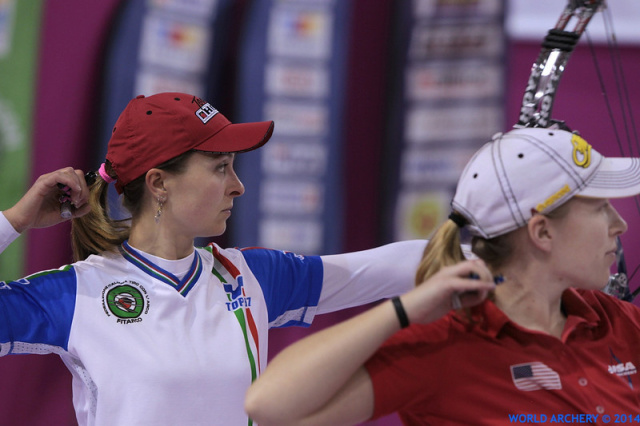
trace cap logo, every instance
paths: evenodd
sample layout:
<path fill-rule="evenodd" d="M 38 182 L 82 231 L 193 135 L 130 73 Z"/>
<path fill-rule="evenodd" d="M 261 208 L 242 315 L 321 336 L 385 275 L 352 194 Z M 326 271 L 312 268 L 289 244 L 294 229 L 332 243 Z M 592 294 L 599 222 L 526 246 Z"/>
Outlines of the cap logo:
<path fill-rule="evenodd" d="M 591 146 L 582 138 L 576 134 L 573 134 L 571 141 L 573 145 L 573 159 L 575 164 L 580 167 L 586 168 L 590 165 L 591 159 Z"/>
<path fill-rule="evenodd" d="M 217 110 L 208 103 L 206 103 L 197 110 L 195 114 L 202 122 L 206 124 L 207 122 L 217 114 L 218 114 L 218 110 Z"/>
<path fill-rule="evenodd" d="M 570 188 L 568 185 L 564 185 L 561 189 L 552 195 L 546 200 L 542 203 L 538 204 L 536 207 L 536 212 L 542 212 L 550 206 L 560 199 L 566 194 L 570 192 Z"/>
<path fill-rule="evenodd" d="M 218 113 L 218 110 L 213 107 L 208 103 L 199 98 L 194 96 L 192 102 L 194 102 L 200 107 L 195 113 L 198 118 L 205 124 Z"/>

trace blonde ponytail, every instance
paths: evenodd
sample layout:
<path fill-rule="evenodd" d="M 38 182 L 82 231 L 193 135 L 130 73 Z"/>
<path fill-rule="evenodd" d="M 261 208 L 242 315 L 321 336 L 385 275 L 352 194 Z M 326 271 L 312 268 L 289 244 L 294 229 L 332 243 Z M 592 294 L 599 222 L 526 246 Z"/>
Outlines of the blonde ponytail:
<path fill-rule="evenodd" d="M 429 242 L 426 247 L 421 261 L 417 270 L 415 280 L 417 286 L 425 281 L 444 267 L 458 263 L 465 259 L 460 244 L 460 228 L 450 218 L 438 228 Z"/>

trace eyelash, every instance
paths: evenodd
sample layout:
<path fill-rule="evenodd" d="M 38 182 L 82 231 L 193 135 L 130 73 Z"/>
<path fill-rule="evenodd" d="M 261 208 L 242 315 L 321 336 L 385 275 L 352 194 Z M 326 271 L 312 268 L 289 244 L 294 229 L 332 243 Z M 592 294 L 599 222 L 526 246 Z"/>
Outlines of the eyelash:
<path fill-rule="evenodd" d="M 219 164 L 216 168 L 217 171 L 221 172 L 225 172 L 227 167 L 229 164 L 228 162 L 224 162 L 224 163 Z"/>

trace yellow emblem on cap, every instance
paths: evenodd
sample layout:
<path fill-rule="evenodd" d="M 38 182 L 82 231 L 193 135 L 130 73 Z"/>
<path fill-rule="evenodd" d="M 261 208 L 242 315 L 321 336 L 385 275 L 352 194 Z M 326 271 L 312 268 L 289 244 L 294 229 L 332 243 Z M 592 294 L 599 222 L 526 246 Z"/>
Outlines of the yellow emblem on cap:
<path fill-rule="evenodd" d="M 573 159 L 575 164 L 580 167 L 586 168 L 590 165 L 591 159 L 591 145 L 586 142 L 583 138 L 576 134 L 573 134 L 571 142 L 573 146 Z"/>
<path fill-rule="evenodd" d="M 538 204 L 536 207 L 536 212 L 542 212 L 557 201 L 561 199 L 565 195 L 571 191 L 570 187 L 568 185 L 564 185 L 561 189 L 552 195 L 546 200 L 542 203 Z"/>

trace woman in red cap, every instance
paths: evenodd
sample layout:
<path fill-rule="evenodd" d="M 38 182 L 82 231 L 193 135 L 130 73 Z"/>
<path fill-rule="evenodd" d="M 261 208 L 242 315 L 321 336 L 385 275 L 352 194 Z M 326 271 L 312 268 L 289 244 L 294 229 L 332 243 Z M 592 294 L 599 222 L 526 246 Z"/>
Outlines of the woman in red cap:
<path fill-rule="evenodd" d="M 640 158 L 604 158 L 576 133 L 548 128 L 523 128 L 496 137 L 473 156 L 459 179 L 450 217 L 432 236 L 416 274 L 417 287 L 400 298 L 394 298 L 348 321 L 309 336 L 283 350 L 248 391 L 246 409 L 261 425 L 324 425 L 353 424 L 397 412 L 405 425 L 490 425 L 572 423 L 604 424 L 638 422 L 640 394 L 640 308 L 602 292 L 616 257 L 616 240 L 628 227 L 608 199 L 640 195 Z M 472 250 L 480 259 L 466 260 L 460 249 L 461 227 L 472 235 Z"/>
<path fill-rule="evenodd" d="M 237 425 L 253 423 L 242 408 L 246 390 L 266 366 L 268 328 L 296 325 L 308 327 L 315 315 L 362 304 L 399 294 L 412 287 L 411 271 L 416 269 L 425 241 L 405 242 L 357 253 L 318 257 L 265 249 L 224 249 L 215 244 L 194 248 L 194 238 L 217 236 L 224 232 L 236 198 L 245 192 L 233 166 L 235 155 L 264 145 L 273 133 L 273 122 L 232 124 L 211 105 L 194 96 L 181 93 L 166 93 L 133 99 L 115 122 L 105 161 L 97 174 L 88 175 L 89 186 L 80 170 L 63 169 L 40 177 L 26 195 L 13 207 L 0 216 L 0 248 L 23 230 L 60 223 L 59 186 L 68 193 L 73 219 L 73 244 L 76 263 L 2 284 L 0 307 L 4 314 L 0 334 L 0 356 L 18 353 L 57 353 L 73 374 L 74 405 L 80 425 L 164 424 L 169 425 Z M 132 218 L 114 221 L 107 212 L 107 188 L 113 182 Z"/>

